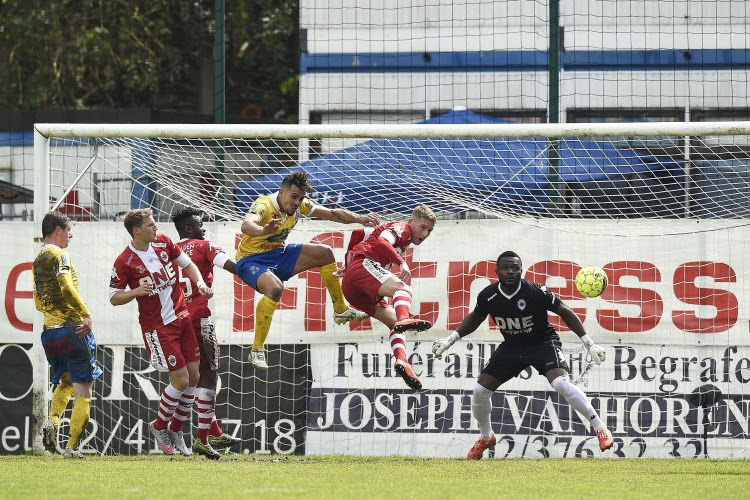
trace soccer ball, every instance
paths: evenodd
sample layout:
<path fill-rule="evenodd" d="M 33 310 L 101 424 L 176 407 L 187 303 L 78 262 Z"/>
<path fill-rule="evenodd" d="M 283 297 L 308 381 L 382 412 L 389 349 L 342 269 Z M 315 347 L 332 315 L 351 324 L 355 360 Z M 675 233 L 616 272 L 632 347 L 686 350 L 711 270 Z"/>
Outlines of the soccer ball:
<path fill-rule="evenodd" d="M 602 294 L 607 287 L 608 283 L 607 275 L 600 267 L 594 266 L 585 266 L 577 274 L 575 278 L 575 284 L 577 289 L 584 297 L 591 298 L 597 297 Z"/>

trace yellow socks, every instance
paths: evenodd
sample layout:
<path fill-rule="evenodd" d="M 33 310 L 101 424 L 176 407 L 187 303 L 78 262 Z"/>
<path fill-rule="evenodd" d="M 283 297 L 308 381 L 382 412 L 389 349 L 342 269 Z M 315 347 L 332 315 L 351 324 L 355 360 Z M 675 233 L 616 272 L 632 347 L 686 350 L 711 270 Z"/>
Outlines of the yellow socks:
<path fill-rule="evenodd" d="M 345 301 L 339 278 L 333 275 L 337 270 L 337 264 L 334 262 L 320 267 L 320 274 L 323 282 L 328 291 L 333 303 L 334 311 L 337 313 L 343 313 L 348 307 Z"/>
<path fill-rule="evenodd" d="M 77 449 L 79 439 L 90 417 L 90 398 L 76 398 L 73 407 L 70 423 L 70 434 L 67 447 L 73 449 Z"/>
<path fill-rule="evenodd" d="M 61 381 L 53 393 L 51 400 L 51 404 L 49 417 L 54 423 L 56 428 L 58 427 L 60 418 L 64 412 L 73 393 L 73 388 L 72 384 Z"/>
<path fill-rule="evenodd" d="M 264 296 L 258 303 L 256 307 L 256 311 L 255 334 L 252 350 L 259 350 L 263 349 L 264 344 L 269 332 L 273 315 L 278 303 Z"/>

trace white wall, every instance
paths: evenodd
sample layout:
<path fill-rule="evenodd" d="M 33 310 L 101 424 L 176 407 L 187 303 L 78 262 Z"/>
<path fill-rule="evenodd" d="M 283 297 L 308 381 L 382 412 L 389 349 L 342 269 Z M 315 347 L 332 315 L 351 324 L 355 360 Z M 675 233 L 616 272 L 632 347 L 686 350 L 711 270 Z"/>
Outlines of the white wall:
<path fill-rule="evenodd" d="M 399 2 L 389 1 L 301 0 L 300 27 L 307 30 L 308 54 L 457 52 L 468 51 L 546 51 L 548 43 L 548 1 L 452 0 Z M 379 117 L 368 114 L 385 110 L 422 112 L 428 109 L 449 109 L 460 105 L 476 111 L 546 109 L 548 91 L 546 71 L 499 71 L 492 69 L 485 72 L 410 72 L 306 73 L 300 79 L 300 119 L 305 122 L 311 112 L 355 111 L 354 121 L 377 122 Z M 749 2 L 708 0 L 690 1 L 564 0 L 560 2 L 560 23 L 564 30 L 564 51 L 750 49 Z M 561 110 L 576 108 L 748 108 L 748 70 L 709 69 L 705 71 L 622 70 L 618 71 L 564 71 L 561 76 Z"/>

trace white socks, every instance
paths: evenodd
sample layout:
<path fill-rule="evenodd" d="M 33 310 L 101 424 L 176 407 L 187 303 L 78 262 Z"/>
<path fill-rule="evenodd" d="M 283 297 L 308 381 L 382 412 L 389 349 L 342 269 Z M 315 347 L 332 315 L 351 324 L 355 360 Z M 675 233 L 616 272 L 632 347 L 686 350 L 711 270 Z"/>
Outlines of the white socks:
<path fill-rule="evenodd" d="M 551 381 L 552 387 L 561 395 L 565 398 L 572 408 L 590 421 L 595 432 L 606 428 L 594 409 L 585 393 L 576 386 L 570 382 L 567 376 L 560 376 Z"/>
<path fill-rule="evenodd" d="M 491 424 L 491 414 L 492 404 L 490 399 L 493 392 L 479 384 L 477 382 L 473 388 L 472 399 L 472 403 L 471 407 L 473 416 L 477 421 L 482 439 L 490 439 L 493 434 Z"/>

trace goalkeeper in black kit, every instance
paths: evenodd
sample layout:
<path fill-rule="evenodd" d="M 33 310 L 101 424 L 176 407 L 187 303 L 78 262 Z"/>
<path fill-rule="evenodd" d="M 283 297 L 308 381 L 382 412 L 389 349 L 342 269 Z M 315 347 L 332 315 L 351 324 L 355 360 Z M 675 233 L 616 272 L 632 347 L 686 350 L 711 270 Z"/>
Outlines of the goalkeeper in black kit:
<path fill-rule="evenodd" d="M 448 337 L 435 341 L 431 350 L 438 358 L 460 338 L 474 332 L 490 314 L 505 340 L 495 351 L 479 376 L 472 393 L 472 414 L 477 421 L 481 435 L 467 455 L 468 460 L 481 460 L 484 451 L 497 443 L 491 425 L 491 396 L 498 387 L 531 366 L 547 378 L 554 389 L 565 398 L 574 409 L 589 420 L 598 439 L 602 452 L 614 446 L 612 435 L 601 420 L 584 392 L 569 381 L 568 374 L 569 368 L 562 354 L 560 338 L 548 320 L 547 311 L 558 314 L 569 328 L 580 337 L 594 363 L 599 364 L 606 359 L 605 351 L 590 339 L 577 315 L 546 287 L 521 278 L 522 264 L 520 257 L 513 251 L 505 251 L 498 257 L 496 271 L 500 283 L 490 285 L 479 293 L 475 309 L 465 317 L 457 329 Z"/>

